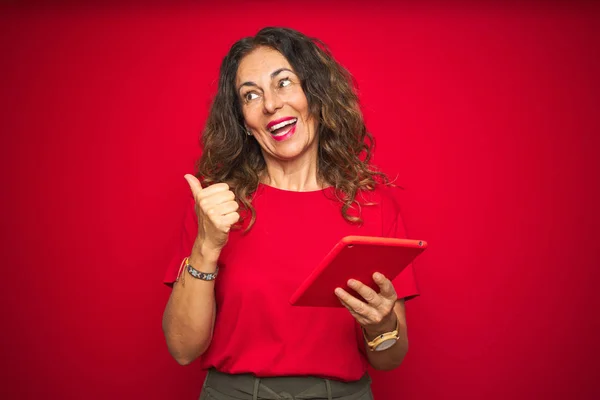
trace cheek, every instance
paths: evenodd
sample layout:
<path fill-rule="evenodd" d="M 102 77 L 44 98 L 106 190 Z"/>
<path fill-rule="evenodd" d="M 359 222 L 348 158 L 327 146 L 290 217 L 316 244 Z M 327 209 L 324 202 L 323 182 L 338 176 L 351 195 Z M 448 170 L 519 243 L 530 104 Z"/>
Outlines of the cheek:
<path fill-rule="evenodd" d="M 290 102 L 293 106 L 300 114 L 306 118 L 310 115 L 310 112 L 307 99 L 303 92 L 301 91 L 293 94 L 290 98 Z"/>
<path fill-rule="evenodd" d="M 256 126 L 258 123 L 258 118 L 257 114 L 256 109 L 257 108 L 252 105 L 247 105 L 243 107 L 242 112 L 243 117 L 246 124 L 250 126 Z"/>
<path fill-rule="evenodd" d="M 294 108 L 299 112 L 302 117 L 303 122 L 308 126 L 309 126 L 313 133 L 316 131 L 316 118 L 314 118 L 311 112 L 306 96 L 302 92 L 295 97 Z"/>

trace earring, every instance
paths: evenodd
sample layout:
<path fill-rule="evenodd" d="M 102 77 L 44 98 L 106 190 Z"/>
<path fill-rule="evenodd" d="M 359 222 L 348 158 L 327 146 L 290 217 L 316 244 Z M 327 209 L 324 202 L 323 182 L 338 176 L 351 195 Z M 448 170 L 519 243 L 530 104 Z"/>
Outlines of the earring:
<path fill-rule="evenodd" d="M 251 131 L 247 128 L 245 128 L 246 135 L 251 136 L 252 136 L 252 135 Z"/>

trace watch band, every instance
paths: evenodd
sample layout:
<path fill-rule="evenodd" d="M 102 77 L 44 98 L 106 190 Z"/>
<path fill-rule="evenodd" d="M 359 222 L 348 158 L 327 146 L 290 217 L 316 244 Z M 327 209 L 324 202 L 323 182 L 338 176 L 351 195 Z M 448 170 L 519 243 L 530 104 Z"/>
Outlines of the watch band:
<path fill-rule="evenodd" d="M 364 328 L 362 328 L 364 337 L 368 347 L 372 351 L 379 351 L 384 350 L 390 347 L 399 339 L 399 320 L 397 319 L 396 329 L 393 331 L 384 333 L 379 335 L 369 342 Z M 377 348 L 383 343 L 391 340 L 395 341 L 392 344 L 381 349 Z"/>

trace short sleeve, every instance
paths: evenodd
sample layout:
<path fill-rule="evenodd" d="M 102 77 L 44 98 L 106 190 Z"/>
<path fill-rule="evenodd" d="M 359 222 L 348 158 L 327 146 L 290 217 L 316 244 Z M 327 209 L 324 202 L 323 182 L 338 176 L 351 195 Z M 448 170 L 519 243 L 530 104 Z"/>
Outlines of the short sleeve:
<path fill-rule="evenodd" d="M 197 218 L 195 211 L 195 204 L 192 198 L 186 209 L 184 216 L 179 243 L 174 250 L 173 255 L 164 276 L 164 283 L 170 286 L 176 281 L 183 259 L 189 256 L 195 240 L 197 236 L 198 225 Z"/>
<path fill-rule="evenodd" d="M 407 232 L 401 214 L 400 208 L 396 200 L 391 194 L 383 199 L 384 205 L 382 212 L 384 220 L 384 235 L 388 237 L 403 238 L 407 238 Z M 419 295 L 419 291 L 416 278 L 413 264 L 411 262 L 393 281 L 398 298 L 401 299 L 409 300 Z M 386 207 L 384 203 L 388 203 Z"/>

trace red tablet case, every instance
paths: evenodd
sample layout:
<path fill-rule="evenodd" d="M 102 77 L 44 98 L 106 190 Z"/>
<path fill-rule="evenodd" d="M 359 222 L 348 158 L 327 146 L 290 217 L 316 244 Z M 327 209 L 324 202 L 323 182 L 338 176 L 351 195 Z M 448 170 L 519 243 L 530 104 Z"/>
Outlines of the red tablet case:
<path fill-rule="evenodd" d="M 426 249 L 427 242 L 420 240 L 359 236 L 347 236 L 340 240 L 290 298 L 290 304 L 297 306 L 343 307 L 334 292 L 335 288 L 340 287 L 344 289 L 352 295 L 362 300 L 362 297 L 347 286 L 347 281 L 352 278 L 361 282 L 379 292 L 379 288 L 372 278 L 373 272 L 380 272 L 389 279 L 392 280 L 421 253 Z"/>

